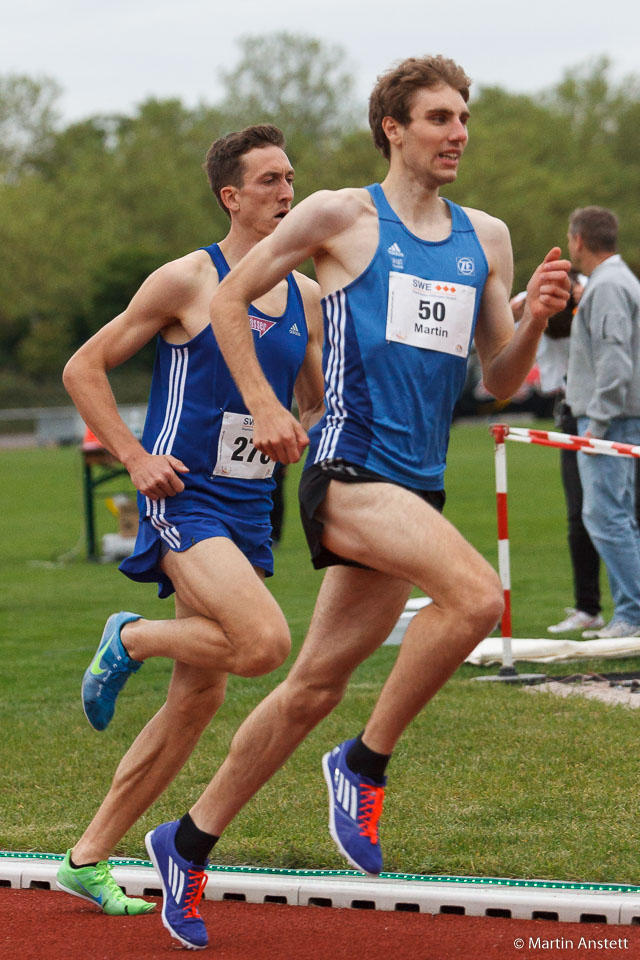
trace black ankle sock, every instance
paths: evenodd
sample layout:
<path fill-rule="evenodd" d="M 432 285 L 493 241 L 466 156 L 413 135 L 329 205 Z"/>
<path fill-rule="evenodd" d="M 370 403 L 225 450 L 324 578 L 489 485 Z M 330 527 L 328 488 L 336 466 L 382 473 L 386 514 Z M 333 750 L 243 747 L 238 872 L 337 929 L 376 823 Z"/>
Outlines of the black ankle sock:
<path fill-rule="evenodd" d="M 71 856 L 69 858 L 69 862 L 72 869 L 81 869 L 88 866 L 97 866 L 99 861 L 82 863 L 83 864 L 76 864 Z"/>
<path fill-rule="evenodd" d="M 354 743 L 349 750 L 346 757 L 346 764 L 352 772 L 361 774 L 375 781 L 382 783 L 387 765 L 391 756 L 378 753 L 368 748 L 362 741 L 362 734 L 359 734 Z"/>
<path fill-rule="evenodd" d="M 174 841 L 176 850 L 181 857 L 198 865 L 205 863 L 212 849 L 219 837 L 202 831 L 197 827 L 187 812 L 181 819 Z"/>

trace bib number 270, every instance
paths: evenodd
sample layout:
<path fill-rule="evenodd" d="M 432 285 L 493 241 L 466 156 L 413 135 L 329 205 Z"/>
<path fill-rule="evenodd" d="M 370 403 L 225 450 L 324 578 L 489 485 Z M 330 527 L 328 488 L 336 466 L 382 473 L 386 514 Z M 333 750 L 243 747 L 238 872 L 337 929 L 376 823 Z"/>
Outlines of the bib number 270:
<path fill-rule="evenodd" d="M 231 460 L 242 462 L 252 463 L 258 454 L 259 460 L 264 466 L 271 462 L 269 456 L 263 453 L 260 453 L 249 438 L 245 436 L 238 436 L 232 441 L 236 448 L 231 455 Z M 245 458 L 245 456 L 248 447 L 249 451 Z"/>
<path fill-rule="evenodd" d="M 253 444 L 253 418 L 248 414 L 225 411 L 223 415 L 219 437 L 216 463 L 213 472 L 214 476 L 232 477 L 247 479 L 265 479 L 272 476 L 275 464 L 266 454 L 260 452 Z"/>

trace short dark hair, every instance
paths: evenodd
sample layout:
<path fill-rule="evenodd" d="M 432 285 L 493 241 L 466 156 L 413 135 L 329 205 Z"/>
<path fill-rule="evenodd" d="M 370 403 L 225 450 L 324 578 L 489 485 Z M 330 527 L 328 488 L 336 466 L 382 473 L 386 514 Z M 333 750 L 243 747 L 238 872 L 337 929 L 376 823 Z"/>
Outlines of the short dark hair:
<path fill-rule="evenodd" d="M 571 214 L 569 220 L 569 233 L 573 235 L 580 234 L 587 248 L 593 253 L 613 252 L 617 251 L 618 225 L 618 217 L 610 210 L 597 206 L 587 206 L 589 207 L 575 209 Z"/>
<path fill-rule="evenodd" d="M 469 88 L 471 81 L 462 68 L 451 59 L 439 55 L 420 58 L 408 58 L 378 78 L 369 100 L 369 122 L 375 146 L 387 160 L 390 156 L 390 144 L 382 128 L 382 121 L 385 116 L 390 116 L 403 125 L 409 124 L 411 118 L 410 114 L 414 95 L 421 88 L 435 87 L 445 83 L 458 91 L 467 103 L 469 98 Z"/>
<path fill-rule="evenodd" d="M 286 144 L 283 132 L 276 126 L 269 124 L 261 124 L 248 127 L 240 131 L 230 133 L 214 141 L 208 151 L 203 165 L 208 177 L 211 188 L 220 206 L 230 218 L 230 212 L 221 199 L 221 190 L 227 186 L 241 187 L 243 185 L 244 171 L 243 156 L 253 149 L 274 146 L 284 149 Z"/>

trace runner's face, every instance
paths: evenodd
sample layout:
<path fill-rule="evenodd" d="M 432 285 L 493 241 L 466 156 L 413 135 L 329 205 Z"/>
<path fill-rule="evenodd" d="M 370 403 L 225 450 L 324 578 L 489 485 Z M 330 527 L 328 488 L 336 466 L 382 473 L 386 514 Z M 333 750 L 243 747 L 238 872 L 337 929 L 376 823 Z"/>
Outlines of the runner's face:
<path fill-rule="evenodd" d="M 244 173 L 242 186 L 238 188 L 235 195 L 239 208 L 235 215 L 262 236 L 268 236 L 290 210 L 294 193 L 293 189 L 294 171 L 284 151 L 275 145 L 251 150 L 243 156 Z"/>
<path fill-rule="evenodd" d="M 405 126 L 400 128 L 402 135 L 402 160 L 418 173 L 438 185 L 454 181 L 457 176 L 459 162 L 468 140 L 467 122 L 469 117 L 469 111 L 461 93 L 449 86 L 444 84 L 437 87 L 420 89 L 414 96 L 410 113 L 411 121 Z"/>

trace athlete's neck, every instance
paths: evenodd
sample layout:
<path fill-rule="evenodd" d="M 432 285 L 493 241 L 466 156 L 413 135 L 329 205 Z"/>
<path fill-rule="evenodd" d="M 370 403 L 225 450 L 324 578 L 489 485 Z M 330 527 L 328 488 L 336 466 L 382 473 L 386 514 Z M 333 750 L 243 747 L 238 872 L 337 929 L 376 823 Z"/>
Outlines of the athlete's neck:
<path fill-rule="evenodd" d="M 262 238 L 254 233 L 239 229 L 234 229 L 233 225 L 224 239 L 220 241 L 218 245 L 229 267 L 233 268 L 256 244 Z"/>
<path fill-rule="evenodd" d="M 432 240 L 444 239 L 449 235 L 451 227 L 451 216 L 447 204 L 439 195 L 437 186 L 427 186 L 411 177 L 395 175 L 391 169 L 381 185 L 387 200 L 394 211 L 410 231 L 423 239 Z"/>

